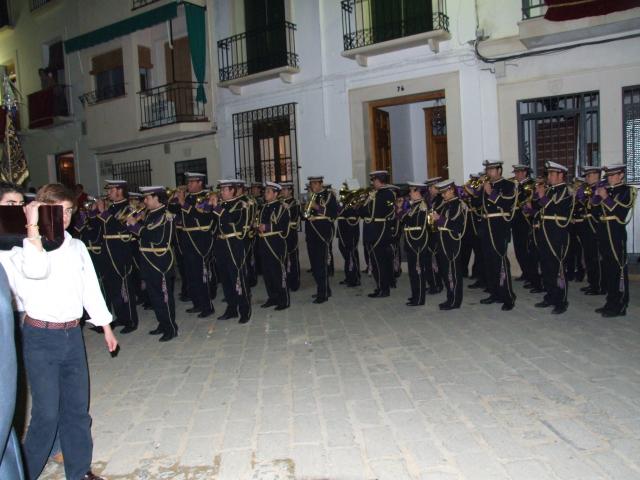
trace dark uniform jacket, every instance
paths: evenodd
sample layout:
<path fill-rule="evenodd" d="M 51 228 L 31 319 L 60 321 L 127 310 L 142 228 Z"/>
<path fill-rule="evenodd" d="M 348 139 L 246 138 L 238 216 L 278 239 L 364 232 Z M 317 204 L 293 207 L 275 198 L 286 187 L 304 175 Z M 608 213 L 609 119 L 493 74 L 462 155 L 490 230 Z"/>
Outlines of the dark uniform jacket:
<path fill-rule="evenodd" d="M 392 225 L 395 220 L 395 206 L 396 194 L 394 189 L 387 184 L 379 189 L 371 192 L 368 199 L 360 209 L 360 215 L 363 219 L 364 223 L 363 230 L 363 240 L 365 244 L 369 244 L 374 246 L 381 242 L 385 242 L 390 243 L 392 239 Z"/>

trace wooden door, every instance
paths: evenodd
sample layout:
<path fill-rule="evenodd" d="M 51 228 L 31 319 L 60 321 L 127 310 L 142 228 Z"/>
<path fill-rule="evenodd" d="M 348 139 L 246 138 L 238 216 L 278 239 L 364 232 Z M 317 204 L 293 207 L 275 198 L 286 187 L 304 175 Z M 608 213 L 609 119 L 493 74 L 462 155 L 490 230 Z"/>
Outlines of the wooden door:
<path fill-rule="evenodd" d="M 390 127 L 389 113 L 383 110 L 377 108 L 373 109 L 374 117 L 374 170 L 387 170 L 391 176 L 392 172 L 392 160 Z"/>
<path fill-rule="evenodd" d="M 445 179 L 449 178 L 448 163 L 447 141 L 446 110 L 445 106 L 437 106 L 424 109 L 425 115 L 425 123 L 427 147 L 427 171 L 430 178 L 438 176 Z"/>
<path fill-rule="evenodd" d="M 74 156 L 74 152 L 68 152 L 59 154 L 55 155 L 56 171 L 56 177 L 58 182 L 63 184 L 73 190 L 76 184 L 75 175 Z"/>
<path fill-rule="evenodd" d="M 189 84 L 193 81 L 189 42 L 188 36 L 173 40 L 173 52 L 167 41 L 165 44 L 165 59 L 167 83 L 166 98 L 169 102 L 166 113 L 170 116 L 175 115 L 177 122 L 192 120 L 194 109 L 195 86 Z M 182 84 L 175 82 L 188 82 Z"/>

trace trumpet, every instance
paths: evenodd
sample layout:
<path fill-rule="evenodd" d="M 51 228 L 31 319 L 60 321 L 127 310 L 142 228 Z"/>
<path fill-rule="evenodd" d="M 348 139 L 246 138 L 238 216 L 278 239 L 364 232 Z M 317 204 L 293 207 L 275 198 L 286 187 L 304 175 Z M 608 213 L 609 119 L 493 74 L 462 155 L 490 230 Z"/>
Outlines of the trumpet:
<path fill-rule="evenodd" d="M 597 190 L 599 188 L 608 188 L 608 181 L 605 179 L 597 182 L 597 183 L 594 188 L 590 185 L 586 185 L 584 189 L 584 192 L 587 197 L 591 197 Z"/>
<path fill-rule="evenodd" d="M 474 190 L 478 190 L 481 186 L 482 187 L 485 182 L 488 181 L 488 177 L 486 174 L 481 176 L 476 179 L 472 179 L 468 180 L 465 184 L 465 187 L 470 188 Z"/>
<path fill-rule="evenodd" d="M 106 208 L 107 207 L 108 209 L 109 205 L 108 200 L 108 196 L 104 195 L 99 197 L 88 196 L 86 201 L 82 203 L 81 208 L 85 210 L 93 210 L 97 208 L 97 203 L 101 200 L 107 202 Z"/>
<path fill-rule="evenodd" d="M 434 217 L 435 210 L 432 208 L 430 208 L 427 213 L 427 223 L 430 231 L 432 232 L 436 232 L 437 230 L 436 221 Z"/>
<path fill-rule="evenodd" d="M 307 203 L 305 207 L 305 209 L 303 213 L 303 218 L 307 219 L 311 217 L 313 212 L 313 210 L 312 206 L 315 202 L 317 195 L 317 193 L 312 193 L 312 194 Z"/>

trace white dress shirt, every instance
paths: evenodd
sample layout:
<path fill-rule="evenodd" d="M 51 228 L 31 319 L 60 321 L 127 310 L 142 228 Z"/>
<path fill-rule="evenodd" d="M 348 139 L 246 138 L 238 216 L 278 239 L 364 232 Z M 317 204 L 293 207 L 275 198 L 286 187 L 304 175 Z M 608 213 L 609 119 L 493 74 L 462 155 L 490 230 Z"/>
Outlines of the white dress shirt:
<path fill-rule="evenodd" d="M 82 318 L 84 308 L 90 316 L 89 322 L 97 326 L 108 325 L 112 320 L 112 316 L 108 309 L 101 291 L 93 264 L 85 245 L 65 232 L 65 240 L 58 249 L 51 251 L 38 251 L 27 238 L 23 242 L 23 247 L 14 247 L 11 251 L 11 264 L 15 293 L 28 316 L 34 319 L 51 322 L 67 322 Z"/>
<path fill-rule="evenodd" d="M 8 251 L 0 251 L 0 263 L 3 267 L 5 271 L 8 281 L 10 287 L 12 291 L 12 305 L 14 312 L 23 312 L 24 308 L 21 303 L 19 298 L 15 293 L 16 290 L 15 285 L 15 274 L 16 270 L 13 266 L 11 260 L 11 256 L 14 252 L 6 250 Z"/>

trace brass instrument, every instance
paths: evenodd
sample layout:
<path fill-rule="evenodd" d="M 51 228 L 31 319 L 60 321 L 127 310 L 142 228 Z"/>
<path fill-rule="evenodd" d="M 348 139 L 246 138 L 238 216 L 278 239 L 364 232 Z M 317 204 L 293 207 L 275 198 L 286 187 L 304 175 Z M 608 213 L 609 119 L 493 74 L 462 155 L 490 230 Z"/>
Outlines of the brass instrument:
<path fill-rule="evenodd" d="M 476 190 L 483 186 L 484 183 L 489 180 L 489 178 L 486 174 L 481 176 L 476 179 L 472 179 L 468 180 L 465 184 L 465 187 L 468 187 L 474 190 Z"/>
<path fill-rule="evenodd" d="M 106 203 L 105 207 L 109 209 L 110 203 L 107 195 L 103 195 L 99 197 L 88 196 L 86 201 L 81 205 L 81 208 L 89 211 L 92 210 L 96 210 L 98 201 L 102 200 Z"/>
<path fill-rule="evenodd" d="M 597 188 L 608 188 L 608 182 L 605 178 L 605 180 L 601 180 L 597 183 L 595 187 L 593 187 L 590 185 L 586 185 L 584 189 L 584 192 L 587 197 L 591 197 L 591 196 L 596 193 Z"/>
<path fill-rule="evenodd" d="M 427 213 L 427 222 L 429 229 L 429 231 L 433 232 L 437 232 L 436 220 L 434 217 L 435 210 L 432 208 L 430 208 Z"/>
<path fill-rule="evenodd" d="M 307 219 L 311 217 L 313 212 L 313 210 L 312 206 L 315 202 L 315 200 L 318 194 L 313 192 L 307 203 L 306 204 L 303 214 L 303 218 Z"/>
<path fill-rule="evenodd" d="M 360 188 L 352 190 L 344 189 L 340 189 L 340 203 L 346 208 L 354 208 L 362 206 L 365 202 L 373 190 L 372 188 Z"/>

